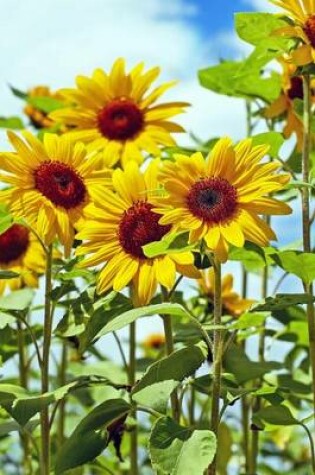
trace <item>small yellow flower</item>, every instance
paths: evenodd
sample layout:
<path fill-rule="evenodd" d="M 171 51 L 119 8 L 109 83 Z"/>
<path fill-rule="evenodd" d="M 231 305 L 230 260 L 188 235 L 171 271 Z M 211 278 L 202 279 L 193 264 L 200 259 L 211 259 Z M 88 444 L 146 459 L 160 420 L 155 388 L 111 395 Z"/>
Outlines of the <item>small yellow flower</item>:
<path fill-rule="evenodd" d="M 300 43 L 296 50 L 291 53 L 292 60 L 296 65 L 301 66 L 315 62 L 315 0 L 270 0 L 271 3 L 282 8 L 293 23 L 293 24 L 275 31 L 275 34 L 278 34 L 299 39 Z"/>
<path fill-rule="evenodd" d="M 97 171 L 99 157 L 89 157 L 83 144 L 79 143 L 74 145 L 64 136 L 58 136 L 54 134 L 45 134 L 43 143 L 29 132 L 25 131 L 23 135 L 24 140 L 12 132 L 8 132 L 8 136 L 16 152 L 0 153 L 0 180 L 12 186 L 8 189 L 0 191 L 0 202 L 7 204 L 13 215 L 25 218 L 28 223 L 36 229 L 46 244 L 50 244 L 57 235 L 65 249 L 65 254 L 69 255 L 74 236 L 74 226 L 83 215 L 84 209 L 94 195 L 103 194 L 104 184 L 110 184 L 110 171 Z"/>
<path fill-rule="evenodd" d="M 165 336 L 161 333 L 152 333 L 147 336 L 143 342 L 143 347 L 148 350 L 158 350 L 163 348 L 165 344 Z"/>
<path fill-rule="evenodd" d="M 296 66 L 293 64 L 283 60 L 284 61 L 280 61 L 283 67 L 282 84 L 282 91 L 279 97 L 264 110 L 264 116 L 269 119 L 282 118 L 282 117 L 286 120 L 286 124 L 283 130 L 283 134 L 285 138 L 289 138 L 294 132 L 296 135 L 298 151 L 302 151 L 303 143 L 303 123 L 301 118 L 297 114 L 294 108 L 294 100 L 299 99 L 303 100 L 304 95 L 303 92 L 303 81 L 301 76 L 295 76 Z M 315 101 L 314 89 L 315 85 L 315 81 L 313 79 L 311 82 L 312 103 Z"/>
<path fill-rule="evenodd" d="M 206 159 L 198 152 L 189 157 L 184 155 L 175 155 L 175 161 L 164 160 L 158 179 L 164 184 L 167 195 L 156 199 L 156 212 L 164 215 L 158 222 L 163 225 L 172 225 L 174 230 L 189 231 L 189 241 L 194 243 L 204 239 L 209 249 L 213 250 L 219 259 L 224 262 L 227 258 L 229 244 L 242 248 L 246 239 L 263 247 L 268 245 L 269 241 L 276 239 L 274 232 L 265 221 L 257 215 L 287 214 L 291 213 L 291 208 L 286 204 L 266 195 L 282 189 L 289 180 L 289 175 L 274 173 L 280 167 L 278 162 L 260 163 L 263 157 L 267 154 L 269 147 L 265 145 L 253 146 L 251 139 L 242 140 L 234 148 L 231 138 L 223 138 L 218 141 Z"/>
<path fill-rule="evenodd" d="M 48 114 L 36 107 L 28 103 L 24 108 L 24 112 L 29 118 L 32 124 L 36 129 L 49 128 L 55 126 L 55 121 L 48 117 Z M 32 89 L 28 91 L 28 97 L 34 98 L 41 97 L 46 98 L 44 97 L 55 99 L 61 102 L 64 102 L 64 99 L 59 92 L 53 92 L 46 86 L 37 86 Z M 64 125 L 59 132 L 64 132 L 68 129 Z"/>
<path fill-rule="evenodd" d="M 233 290 L 233 276 L 230 274 L 228 274 L 223 277 L 221 286 L 223 314 L 230 315 L 235 317 L 240 315 L 244 312 L 249 309 L 254 302 L 254 300 L 246 299 L 241 298 L 239 294 Z M 212 304 L 213 303 L 214 297 L 214 272 L 212 268 L 202 273 L 202 278 L 197 280 L 202 294 L 208 298 Z"/>
<path fill-rule="evenodd" d="M 130 161 L 126 166 L 125 170 L 117 169 L 113 172 L 113 187 L 115 192 L 108 192 L 105 197 L 100 195 L 93 205 L 87 208 L 87 220 L 78 234 L 77 238 L 86 242 L 77 248 L 77 255 L 93 254 L 82 262 L 83 267 L 103 265 L 98 278 L 97 289 L 99 293 L 104 292 L 111 288 L 119 292 L 130 283 L 132 284 L 132 295 L 136 305 L 145 305 L 152 299 L 159 283 L 168 289 L 173 287 L 176 277 L 176 272 L 195 278 L 201 276 L 193 266 L 193 256 L 191 252 L 176 252 L 151 258 L 146 257 L 142 248 L 145 244 L 161 240 L 170 230 L 170 226 L 159 224 L 160 215 L 152 211 L 151 194 L 158 189 L 156 174 L 158 165 L 156 161 L 152 161 L 144 173 L 140 172 L 139 167 L 134 161 Z"/>
<path fill-rule="evenodd" d="M 19 224 L 13 224 L 10 228 L 0 235 L 0 270 L 5 271 L 12 271 L 19 274 L 19 277 L 11 279 L 0 279 L 0 296 L 8 288 L 12 290 L 16 290 L 24 286 L 33 287 L 38 287 L 38 276 L 44 273 L 45 267 L 45 256 L 42 248 L 38 241 L 30 231 L 25 227 Z"/>
<path fill-rule="evenodd" d="M 79 75 L 76 80 L 77 89 L 64 89 L 60 91 L 67 101 L 73 104 L 73 107 L 57 110 L 50 115 L 53 119 L 75 127 L 67 135 L 74 141 L 82 141 L 88 145 L 90 150 L 103 150 L 104 163 L 111 167 L 120 160 L 124 167 L 129 160 L 135 160 L 140 164 L 143 160 L 142 150 L 154 156 L 159 156 L 161 146 L 172 146 L 176 144 L 170 133 L 183 132 L 183 128 L 168 119 L 182 112 L 188 104 L 184 102 L 171 102 L 154 105 L 160 96 L 175 83 L 174 81 L 163 84 L 149 92 L 150 86 L 160 73 L 159 67 L 143 72 L 143 62 L 133 68 L 130 73 L 125 73 L 125 61 L 120 58 L 114 64 L 109 75 L 100 69 L 96 69 L 91 78 Z"/>

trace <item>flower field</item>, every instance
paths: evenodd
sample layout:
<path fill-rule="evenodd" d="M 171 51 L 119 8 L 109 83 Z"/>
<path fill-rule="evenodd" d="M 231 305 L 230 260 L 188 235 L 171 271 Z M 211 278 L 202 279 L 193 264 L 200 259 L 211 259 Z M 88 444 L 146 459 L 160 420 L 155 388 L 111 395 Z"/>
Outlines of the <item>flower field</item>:
<path fill-rule="evenodd" d="M 33 87 L 21 89 L 12 84 L 6 93 L 21 104 L 19 116 L 1 113 L 0 128 L 7 133 L 0 155 L 0 475 L 240 475 L 315 475 L 315 321 L 313 283 L 315 276 L 315 258 L 312 230 L 315 219 L 314 196 L 315 158 L 315 0 L 266 0 L 266 11 L 234 12 L 234 26 L 239 41 L 246 45 L 241 59 L 224 59 L 194 72 L 202 95 L 212 94 L 224 100 L 238 100 L 246 113 L 243 138 L 236 140 L 228 134 L 200 139 L 198 130 L 187 131 L 181 122 L 184 115 L 188 121 L 193 108 L 176 80 L 164 80 L 163 63 L 156 67 L 118 57 L 106 68 L 98 67 L 72 77 L 72 87 L 40 85 L 35 77 Z"/>

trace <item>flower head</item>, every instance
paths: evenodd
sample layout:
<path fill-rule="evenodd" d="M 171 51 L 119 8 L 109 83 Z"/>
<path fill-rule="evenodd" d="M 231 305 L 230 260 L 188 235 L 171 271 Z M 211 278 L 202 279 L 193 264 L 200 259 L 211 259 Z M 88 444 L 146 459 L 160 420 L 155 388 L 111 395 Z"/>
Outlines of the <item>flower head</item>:
<path fill-rule="evenodd" d="M 24 108 L 24 112 L 29 118 L 32 124 L 36 129 L 49 128 L 55 126 L 55 121 L 48 117 L 48 113 L 33 105 L 27 104 Z M 28 91 L 28 97 L 33 98 L 48 98 L 53 99 L 59 102 L 64 102 L 64 99 L 59 92 L 53 92 L 46 86 L 37 86 Z M 61 129 L 61 133 L 68 129 L 64 125 Z"/>
<path fill-rule="evenodd" d="M 175 83 L 173 82 L 165 83 L 149 92 L 150 86 L 159 74 L 159 68 L 154 68 L 144 72 L 142 62 L 133 68 L 130 73 L 125 73 L 125 63 L 123 59 L 118 59 L 114 64 L 109 75 L 100 69 L 95 70 L 91 78 L 83 76 L 77 76 L 77 89 L 62 89 L 62 94 L 74 106 L 53 112 L 51 116 L 54 120 L 61 121 L 74 127 L 68 136 L 73 140 L 79 140 L 89 144 L 89 149 L 96 150 L 103 150 L 104 161 L 110 167 L 120 160 L 124 166 L 131 158 L 141 164 L 143 158 L 141 150 L 155 156 L 160 155 L 160 146 L 171 146 L 176 144 L 170 133 L 183 131 L 182 127 L 170 121 L 170 118 L 182 112 L 188 104 L 183 102 L 171 102 L 154 105 L 161 95 Z"/>
<path fill-rule="evenodd" d="M 109 171 L 97 171 L 98 157 L 88 157 L 87 152 L 83 144 L 72 145 L 66 137 L 52 134 L 45 134 L 43 143 L 27 131 L 23 133 L 24 140 L 12 132 L 8 132 L 8 136 L 16 152 L 0 153 L 0 167 L 3 171 L 0 175 L 0 180 L 12 186 L 6 190 L 0 191 L 0 200 L 8 205 L 12 213 L 16 216 L 25 218 L 30 225 L 35 227 L 45 243 L 50 244 L 57 235 L 65 248 L 67 256 L 70 251 L 74 236 L 74 226 L 83 215 L 84 208 L 95 194 L 101 193 L 105 184 L 110 184 Z"/>
<path fill-rule="evenodd" d="M 280 29 L 275 32 L 277 34 L 281 34 L 285 36 L 296 38 L 300 40 L 298 47 L 291 54 L 292 59 L 295 64 L 300 66 L 313 63 L 315 59 L 315 0 L 270 0 L 270 2 L 284 10 L 293 24 L 288 24 L 288 26 Z"/>
<path fill-rule="evenodd" d="M 289 175 L 274 173 L 280 167 L 277 162 L 265 163 L 260 163 L 262 158 L 266 155 L 269 147 L 265 145 L 253 146 L 251 138 L 242 141 L 234 148 L 231 139 L 224 138 L 218 141 L 206 159 L 198 152 L 189 157 L 182 155 L 175 155 L 175 161 L 164 161 L 159 175 L 160 180 L 164 185 L 167 195 L 156 199 L 155 211 L 164 215 L 158 222 L 163 225 L 172 225 L 175 230 L 182 230 L 189 231 L 189 238 L 192 243 L 204 239 L 208 247 L 216 253 L 218 258 L 224 262 L 227 258 L 229 244 L 239 247 L 243 247 L 245 239 L 264 247 L 271 240 L 276 239 L 275 234 L 265 221 L 257 215 L 262 214 L 286 214 L 291 213 L 291 209 L 288 205 L 266 195 L 282 189 L 289 180 Z"/>
<path fill-rule="evenodd" d="M 294 106 L 294 100 L 297 99 L 303 100 L 304 95 L 303 90 L 303 80 L 301 76 L 295 75 L 296 70 L 296 66 L 293 64 L 283 60 L 284 61 L 280 61 L 283 67 L 282 82 L 282 90 L 280 96 L 264 110 L 264 117 L 271 119 L 283 118 L 286 120 L 286 124 L 283 130 L 283 134 L 285 138 L 289 138 L 294 132 L 296 135 L 298 151 L 301 151 L 303 146 L 303 122 L 296 112 Z M 311 85 L 312 87 L 311 92 L 312 100 L 314 103 L 315 99 L 314 89 L 315 83 L 313 79 Z"/>
<path fill-rule="evenodd" d="M 19 224 L 14 224 L 0 235 L 0 270 L 11 271 L 20 275 L 16 278 L 0 280 L 0 296 L 4 292 L 7 287 L 13 290 L 19 289 L 25 285 L 31 287 L 37 287 L 38 283 L 38 276 L 44 272 L 45 268 L 45 256 L 42 248 L 38 241 L 30 231 L 25 227 Z"/>
<path fill-rule="evenodd" d="M 233 290 L 233 276 L 230 274 L 228 274 L 223 277 L 221 286 L 223 314 L 234 316 L 238 316 L 249 308 L 254 302 L 254 300 L 246 299 L 241 298 L 239 294 Z M 214 272 L 212 267 L 208 270 L 202 272 L 202 277 L 198 281 L 199 286 L 202 294 L 208 299 L 209 299 L 209 303 L 213 304 L 214 298 Z"/>
<path fill-rule="evenodd" d="M 143 305 L 149 302 L 155 293 L 158 283 L 170 290 L 175 283 L 176 271 L 192 277 L 199 277 L 198 273 L 193 266 L 193 255 L 189 252 L 176 252 L 151 258 L 146 257 L 142 247 L 146 244 L 159 240 L 170 231 L 170 226 L 159 224 L 160 215 L 153 211 L 150 195 L 157 190 L 158 186 L 156 178 L 157 168 L 157 161 L 151 163 L 142 175 L 137 164 L 131 161 L 126 166 L 126 170 L 116 169 L 113 174 L 113 185 L 115 192 L 108 192 L 105 198 L 100 197 L 95 201 L 96 206 L 90 206 L 87 212 L 88 219 L 76 237 L 85 241 L 77 250 L 78 255 L 92 254 L 81 263 L 85 267 L 93 265 L 103 265 L 99 275 L 97 290 L 102 293 L 112 287 L 117 291 L 121 290 L 131 282 L 134 301 L 138 305 Z"/>
<path fill-rule="evenodd" d="M 159 350 L 163 348 L 165 344 L 165 336 L 161 333 L 152 333 L 147 336 L 143 342 L 143 347 L 147 350 Z"/>

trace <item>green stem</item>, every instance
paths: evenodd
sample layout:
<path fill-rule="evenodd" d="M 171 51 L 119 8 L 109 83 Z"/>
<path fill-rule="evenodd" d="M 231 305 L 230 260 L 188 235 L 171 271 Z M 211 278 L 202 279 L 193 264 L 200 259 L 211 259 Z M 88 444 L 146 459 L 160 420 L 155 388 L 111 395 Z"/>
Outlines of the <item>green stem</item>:
<path fill-rule="evenodd" d="M 24 332 L 21 321 L 19 319 L 17 322 L 17 336 L 18 344 L 19 366 L 19 378 L 20 384 L 23 388 L 28 389 L 28 380 L 27 347 L 25 344 Z M 23 466 L 26 474 L 29 475 L 32 473 L 32 460 L 30 448 L 30 440 L 28 435 L 25 431 L 21 430 L 19 434 L 21 442 L 23 449 Z"/>
<path fill-rule="evenodd" d="M 256 430 L 252 430 L 252 434 L 251 447 L 249 465 L 249 475 L 257 475 L 257 468 L 259 449 L 259 439 L 260 431 Z M 263 363 L 265 359 L 265 327 L 263 326 L 259 335 L 258 354 L 259 362 Z M 267 295 L 268 291 L 268 280 L 269 270 L 267 265 L 263 268 L 262 285 L 262 291 L 261 289 L 262 298 L 265 299 Z M 253 413 L 258 412 L 261 408 L 261 398 L 257 397 L 254 401 L 253 408 Z M 267 222 L 270 223 L 270 219 L 271 218 L 267 217 Z M 258 381 L 258 385 L 261 385 L 261 381 Z"/>
<path fill-rule="evenodd" d="M 214 330 L 213 359 L 213 385 L 212 396 L 211 415 L 210 428 L 218 438 L 219 425 L 220 419 L 219 420 L 220 402 L 221 383 L 222 363 L 222 348 L 223 344 L 222 337 L 222 329 Z M 221 325 L 222 309 L 221 278 L 221 263 L 216 259 L 213 260 L 214 278 L 214 308 L 213 312 L 215 325 Z M 208 468 L 208 475 L 214 475 L 217 473 L 216 466 L 216 456 Z"/>
<path fill-rule="evenodd" d="M 60 447 L 64 442 L 65 436 L 64 431 L 65 433 L 65 426 L 66 404 L 66 398 L 64 398 L 60 401 L 59 408 L 58 420 L 57 433 L 57 439 Z M 59 368 L 58 381 L 59 387 L 65 386 L 66 382 L 67 358 L 68 349 L 66 341 L 62 341 L 62 346 L 61 363 Z"/>
<path fill-rule="evenodd" d="M 44 330 L 43 349 L 41 373 L 41 392 L 43 394 L 49 391 L 49 362 L 52 331 L 52 320 L 51 301 L 52 279 L 52 245 L 50 245 L 47 255 L 45 278 L 45 294 L 44 317 Z M 49 411 L 48 407 L 42 409 L 41 414 L 41 464 L 40 471 L 41 475 L 50 475 L 50 432 Z"/>
<path fill-rule="evenodd" d="M 161 315 L 163 323 L 165 339 L 165 352 L 167 356 L 171 355 L 174 351 L 174 350 L 172 320 L 171 315 Z M 175 389 L 171 395 L 171 404 L 172 416 L 175 421 L 180 422 L 180 407 L 179 403 L 177 390 Z M 168 293 L 166 289 L 162 287 L 163 302 L 170 302 L 171 293 Z M 179 281 L 176 282 L 171 292 L 173 293 Z"/>
<path fill-rule="evenodd" d="M 306 74 L 303 78 L 304 105 L 303 124 L 304 131 L 303 140 L 302 167 L 303 182 L 309 183 L 310 154 L 311 144 L 311 99 L 310 76 Z M 304 283 L 304 289 L 306 294 L 310 296 L 310 300 L 307 306 L 307 312 L 308 328 L 310 352 L 310 361 L 312 376 L 313 403 L 314 411 L 314 419 L 315 417 L 315 318 L 314 305 L 311 299 L 313 295 L 313 285 Z M 309 253 L 311 252 L 311 229 L 310 206 L 310 192 L 308 187 L 304 186 L 302 189 L 302 218 L 303 240 L 303 251 Z"/>
<path fill-rule="evenodd" d="M 129 332 L 129 361 L 128 382 L 130 386 L 134 386 L 135 382 L 136 364 L 136 322 L 130 323 Z M 130 433 L 130 475 L 138 475 L 138 430 L 136 424 L 132 429 Z M 137 418 L 136 411 L 133 410 L 132 417 Z"/>

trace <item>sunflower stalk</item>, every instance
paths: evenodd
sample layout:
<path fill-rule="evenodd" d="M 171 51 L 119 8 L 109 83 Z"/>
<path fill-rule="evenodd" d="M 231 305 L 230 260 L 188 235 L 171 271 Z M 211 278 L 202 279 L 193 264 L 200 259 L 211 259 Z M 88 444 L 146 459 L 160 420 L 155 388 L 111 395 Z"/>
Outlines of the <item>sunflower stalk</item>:
<path fill-rule="evenodd" d="M 41 393 L 43 394 L 49 391 L 49 365 L 52 330 L 52 309 L 51 302 L 52 280 L 52 245 L 50 245 L 47 255 L 45 277 L 45 294 L 44 317 L 44 331 L 43 350 L 41 370 Z M 49 410 L 47 406 L 41 410 L 41 462 L 40 471 L 41 475 L 50 475 L 50 433 Z"/>
<path fill-rule="evenodd" d="M 302 170 L 303 182 L 309 184 L 310 155 L 311 143 L 311 96 L 310 77 L 307 73 L 303 78 L 303 94 L 304 100 L 303 123 L 303 141 L 302 164 Z M 304 283 L 304 291 L 310 298 L 306 308 L 307 313 L 310 353 L 310 361 L 312 377 L 313 402 L 314 408 L 314 419 L 315 417 L 315 318 L 314 305 L 312 301 L 313 293 L 313 287 L 311 283 Z M 311 252 L 311 228 L 310 205 L 310 193 L 308 185 L 302 188 L 302 219 L 303 241 L 303 251 L 309 253 Z M 315 472 L 314 460 L 313 462 L 313 471 Z"/>
<path fill-rule="evenodd" d="M 132 322 L 129 327 L 129 361 L 128 382 L 131 387 L 135 384 L 136 378 L 136 322 Z M 137 425 L 135 424 L 130 433 L 130 475 L 138 475 L 138 434 Z M 135 411 L 131 414 L 136 420 L 136 413 Z"/>
<path fill-rule="evenodd" d="M 222 331 L 219 329 L 214 331 L 213 360 L 213 381 L 212 398 L 211 413 L 210 428 L 214 433 L 218 439 L 219 425 L 220 419 L 219 415 L 220 407 L 221 378 L 222 368 L 222 358 L 223 346 Z M 220 326 L 221 324 L 222 310 L 222 295 L 221 272 L 221 263 L 215 258 L 213 259 L 214 277 L 214 308 L 213 312 L 215 325 Z M 208 467 L 207 475 L 215 475 L 217 472 L 217 460 L 216 456 Z"/>

